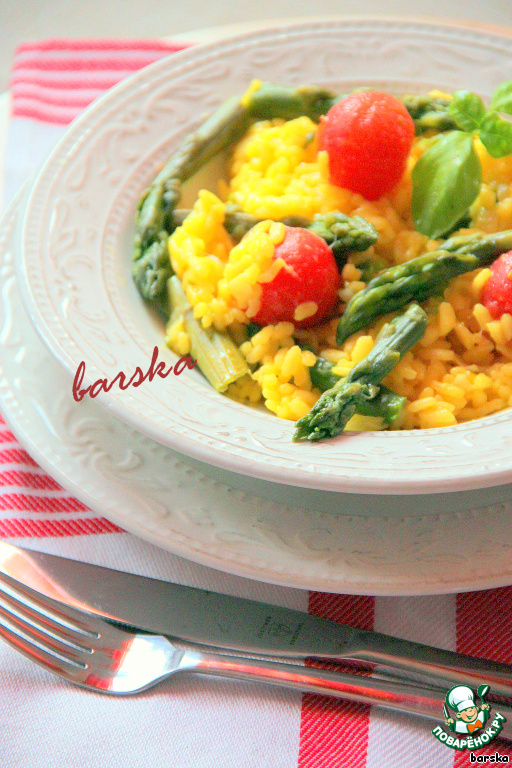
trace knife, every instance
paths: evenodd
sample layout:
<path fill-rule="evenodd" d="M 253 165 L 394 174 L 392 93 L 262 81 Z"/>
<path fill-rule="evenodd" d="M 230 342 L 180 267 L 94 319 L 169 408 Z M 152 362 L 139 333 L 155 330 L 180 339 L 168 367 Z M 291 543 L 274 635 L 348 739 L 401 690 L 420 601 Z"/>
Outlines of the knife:
<path fill-rule="evenodd" d="M 27 549 L 0 542 L 0 582 L 13 580 L 49 598 L 122 624 L 191 643 L 253 654 L 295 658 L 313 657 L 341 662 L 351 661 L 371 667 L 378 663 L 408 676 L 421 675 L 434 678 L 435 684 L 460 683 L 476 687 L 481 684 L 490 685 L 493 694 L 512 696 L 512 667 L 505 664 L 464 655 L 341 624 L 294 610 L 127 573 Z"/>

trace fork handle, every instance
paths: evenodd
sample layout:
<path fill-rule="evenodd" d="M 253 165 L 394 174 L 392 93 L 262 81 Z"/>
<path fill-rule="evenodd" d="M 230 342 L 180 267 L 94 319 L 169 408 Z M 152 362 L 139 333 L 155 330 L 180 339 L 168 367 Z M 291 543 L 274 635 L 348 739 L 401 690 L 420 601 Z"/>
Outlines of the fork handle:
<path fill-rule="evenodd" d="M 375 705 L 402 712 L 425 717 L 445 724 L 442 705 L 447 691 L 441 689 L 437 692 L 431 688 L 362 676 L 361 674 L 355 674 L 256 659 L 186 651 L 179 669 L 210 675 L 267 683 L 297 690 L 326 695 L 366 704 Z M 499 704 L 496 709 L 507 719 L 502 724 L 500 738 L 512 740 L 512 708 Z M 492 716 L 488 722 L 492 723 Z"/>
<path fill-rule="evenodd" d="M 512 666 L 490 660 L 473 657 L 365 630 L 357 630 L 349 644 L 349 649 L 343 653 L 343 658 L 372 665 L 376 664 L 387 669 L 399 670 L 405 676 L 418 675 L 428 676 L 433 685 L 448 688 L 458 684 L 468 685 L 476 689 L 481 684 L 490 685 L 492 694 L 508 697 L 512 697 Z"/>

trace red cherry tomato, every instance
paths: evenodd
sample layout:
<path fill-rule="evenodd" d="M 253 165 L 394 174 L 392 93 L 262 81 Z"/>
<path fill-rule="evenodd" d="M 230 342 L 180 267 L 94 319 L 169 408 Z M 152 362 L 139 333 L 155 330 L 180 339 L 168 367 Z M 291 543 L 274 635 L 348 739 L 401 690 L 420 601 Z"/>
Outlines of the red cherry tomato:
<path fill-rule="evenodd" d="M 391 95 L 383 92 L 367 91 L 352 94 L 334 105 L 323 119 L 319 129 L 318 148 L 328 152 L 331 183 L 360 194 L 369 200 L 375 200 L 392 190 L 403 174 L 414 136 L 414 123 L 402 102 Z"/>
<path fill-rule="evenodd" d="M 274 259 L 282 258 L 288 266 L 282 267 L 271 282 L 262 284 L 262 290 L 259 311 L 250 319 L 263 326 L 284 321 L 292 322 L 296 327 L 303 328 L 314 326 L 326 319 L 334 310 L 338 301 L 338 288 L 340 284 L 340 276 L 333 254 L 323 239 L 306 229 L 295 227 L 286 227 L 285 239 L 275 247 Z M 314 314 L 300 321 L 295 320 L 294 315 L 297 306 L 307 302 L 315 302 L 318 308 Z"/>
<path fill-rule="evenodd" d="M 482 292 L 482 302 L 486 307 L 494 318 L 500 318 L 504 313 L 512 314 L 512 251 L 509 251 L 498 258 L 491 266 L 491 276 L 485 285 Z"/>

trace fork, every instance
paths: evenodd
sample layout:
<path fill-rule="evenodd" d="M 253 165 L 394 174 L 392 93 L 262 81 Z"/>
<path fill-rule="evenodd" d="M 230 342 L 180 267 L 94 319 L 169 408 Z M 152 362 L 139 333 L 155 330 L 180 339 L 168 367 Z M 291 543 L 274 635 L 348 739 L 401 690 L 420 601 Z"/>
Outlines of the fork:
<path fill-rule="evenodd" d="M 35 592 L 13 579 L 2 575 L 0 579 L 0 636 L 11 646 L 49 671 L 85 688 L 104 693 L 122 695 L 134 694 L 149 688 L 177 672 L 189 672 L 268 683 L 293 689 L 321 694 L 423 716 L 443 722 L 442 707 L 443 691 L 411 684 L 367 677 L 361 675 L 251 657 L 209 652 L 189 644 L 182 647 L 165 637 L 134 630 L 70 607 Z M 499 710 L 506 718 L 500 737 L 512 739 L 512 708 L 499 705 Z"/>

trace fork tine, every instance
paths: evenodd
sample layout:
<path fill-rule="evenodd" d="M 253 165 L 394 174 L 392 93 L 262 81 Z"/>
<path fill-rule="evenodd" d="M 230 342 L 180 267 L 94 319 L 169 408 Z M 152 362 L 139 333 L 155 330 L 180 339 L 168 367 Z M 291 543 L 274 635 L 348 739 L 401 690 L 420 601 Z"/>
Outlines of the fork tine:
<path fill-rule="evenodd" d="M 44 626 L 39 625 L 26 617 L 3 600 L 0 600 L 0 619 L 9 630 L 18 634 L 35 645 L 58 657 L 66 660 L 72 664 L 87 664 L 87 658 L 92 656 L 93 648 L 82 648 L 71 644 L 57 634 L 48 632 Z"/>
<path fill-rule="evenodd" d="M 6 594 L 5 585 L 0 583 L 0 637 L 17 650 L 36 663 L 74 683 L 97 691 L 128 694 L 133 692 L 131 688 L 113 687 L 112 682 L 119 679 L 119 671 L 130 651 L 131 644 L 136 636 L 132 633 L 105 622 L 100 623 L 100 633 L 90 632 L 92 642 L 87 646 L 79 645 L 75 641 L 71 642 L 63 636 L 62 625 L 53 624 L 53 630 L 49 629 L 47 624 L 38 621 L 29 611 L 24 612 L 24 606 Z M 90 617 L 86 615 L 82 618 L 86 620 Z M 79 640 L 84 641 L 83 633 Z M 15 596 L 17 591 L 11 590 Z"/>
<path fill-rule="evenodd" d="M 120 667 L 134 637 L 133 633 L 37 593 L 32 598 L 32 590 L 14 579 L 0 574 L 0 635 L 16 648 L 54 672 L 62 660 L 67 665 L 65 669 L 61 669 L 60 674 L 79 684 L 96 689 L 108 690 L 108 680 Z M 68 671 L 69 665 L 82 674 L 71 675 Z M 89 618 L 97 631 L 88 628 Z"/>
<path fill-rule="evenodd" d="M 92 617 L 89 623 L 89 617 L 75 609 L 42 596 L 19 582 L 0 573 L 0 597 L 4 597 L 15 603 L 18 609 L 22 609 L 24 613 L 64 635 L 71 640 L 80 644 L 89 639 L 97 638 L 99 634 L 93 626 L 98 624 L 97 620 Z"/>
<path fill-rule="evenodd" d="M 74 636 L 65 630 L 57 629 L 51 623 L 39 621 L 38 616 L 29 611 L 24 610 L 24 606 L 0 590 L 0 612 L 10 620 L 25 631 L 29 630 L 32 636 L 36 637 L 50 645 L 57 651 L 65 651 L 66 655 L 75 656 L 79 654 L 91 654 L 93 650 L 90 643 L 84 644 L 84 637 L 80 638 L 81 642 L 77 642 Z"/>
<path fill-rule="evenodd" d="M 18 626 L 2 613 L 0 613 L 0 635 L 7 643 L 27 657 L 52 672 L 77 682 L 81 680 L 87 668 L 86 664 L 71 660 L 65 656 L 56 653 L 50 648 L 19 628 Z"/>

